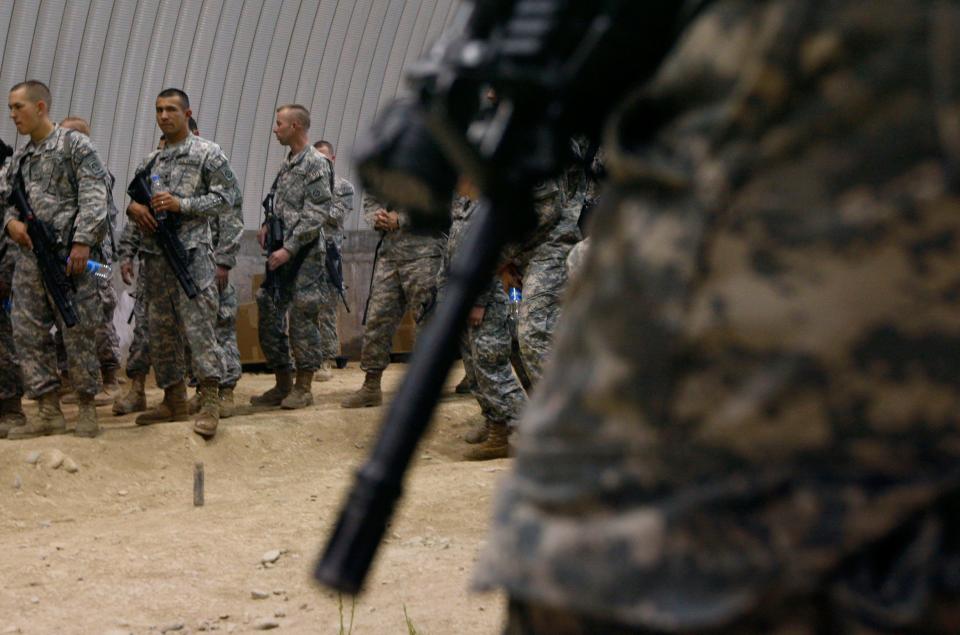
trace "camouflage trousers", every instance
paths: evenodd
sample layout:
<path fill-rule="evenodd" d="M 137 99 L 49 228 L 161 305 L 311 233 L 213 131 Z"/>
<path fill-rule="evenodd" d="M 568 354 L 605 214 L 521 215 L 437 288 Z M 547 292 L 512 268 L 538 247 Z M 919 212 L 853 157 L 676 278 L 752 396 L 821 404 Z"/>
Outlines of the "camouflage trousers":
<path fill-rule="evenodd" d="M 167 388 L 183 380 L 187 370 L 183 352 L 184 342 L 193 352 L 192 367 L 199 380 L 221 380 L 221 367 L 215 333 L 218 294 L 214 278 L 214 264 L 211 252 L 204 246 L 189 251 L 189 270 L 200 291 L 192 301 L 187 297 L 164 257 L 158 254 L 146 254 L 143 259 L 144 288 L 147 292 L 147 316 L 150 354 L 159 388 Z"/>
<path fill-rule="evenodd" d="M 323 285 L 325 274 L 323 270 L 323 250 L 314 248 L 305 258 L 294 280 L 283 284 L 276 302 L 272 293 L 261 288 L 257 292 L 259 342 L 269 369 L 276 372 L 294 368 L 305 371 L 315 371 L 320 368 L 324 355 L 319 323 L 320 308 L 324 297 Z"/>
<path fill-rule="evenodd" d="M 59 311 L 45 290 L 35 257 L 24 252 L 17 261 L 12 288 L 13 305 L 12 314 L 13 339 L 20 364 L 26 395 L 31 398 L 37 398 L 59 387 L 56 347 L 50 332 L 55 325 L 63 334 L 70 376 L 75 389 L 80 393 L 95 394 L 101 390 L 100 366 L 96 354 L 95 332 L 102 319 L 96 278 L 87 272 L 74 278 L 76 288 L 74 303 L 79 319 L 79 323 L 68 329 L 64 327 Z"/>
<path fill-rule="evenodd" d="M 219 359 L 222 361 L 220 387 L 227 388 L 234 388 L 239 380 L 242 371 L 236 334 L 236 323 L 238 304 L 236 290 L 230 282 L 218 293 L 218 308 L 215 328 Z M 184 351 L 186 358 L 186 365 L 190 370 L 190 376 L 193 381 L 191 385 L 196 382 L 197 378 L 193 369 L 191 352 L 188 346 L 184 346 Z"/>
<path fill-rule="evenodd" d="M 130 377 L 148 375 L 151 366 L 149 350 L 149 341 L 147 311 L 147 299 L 145 293 L 143 266 L 137 281 L 136 299 L 133 310 L 134 328 L 128 351 L 126 374 Z"/>
<path fill-rule="evenodd" d="M 565 264 L 566 252 L 561 257 L 529 261 L 520 271 L 523 282 L 523 299 L 520 305 L 520 312 L 517 330 L 521 358 L 525 370 L 534 387 L 542 375 L 545 363 L 552 347 L 553 337 L 560 314 L 561 301 L 567 278 L 567 273 Z"/>
<path fill-rule="evenodd" d="M 435 297 L 437 276 L 442 261 L 438 256 L 406 261 L 397 261 L 381 258 L 376 263 L 363 340 L 360 366 L 363 371 L 381 371 L 389 365 L 393 337 L 406 310 L 410 308 L 419 329 Z"/>
<path fill-rule="evenodd" d="M 467 327 L 461 343 L 461 351 L 466 374 L 474 387 L 474 394 L 486 419 L 497 422 L 512 423 L 518 419 L 526 402 L 526 395 L 512 369 L 510 355 L 512 342 L 508 324 L 507 306 L 504 297 L 488 304 L 481 324 L 477 327 Z"/>
<path fill-rule="evenodd" d="M 96 353 L 101 369 L 115 369 L 120 367 L 119 346 L 119 341 L 113 321 L 115 311 L 117 304 L 117 297 L 112 280 L 103 280 L 97 279 L 99 302 L 102 312 L 102 320 L 96 330 Z M 58 365 L 61 372 L 67 371 L 66 351 L 61 331 L 57 329 L 56 338 Z"/>
<path fill-rule="evenodd" d="M 341 300 L 338 291 L 333 284 L 324 268 L 324 275 L 321 287 L 322 296 L 320 305 L 319 324 L 323 355 L 325 359 L 332 359 L 340 354 L 340 344 L 337 329 L 337 322 L 338 306 Z"/>
<path fill-rule="evenodd" d="M 15 352 L 11 316 L 6 310 L 0 309 L 0 399 L 6 399 L 23 394 L 23 387 L 19 364 Z"/>

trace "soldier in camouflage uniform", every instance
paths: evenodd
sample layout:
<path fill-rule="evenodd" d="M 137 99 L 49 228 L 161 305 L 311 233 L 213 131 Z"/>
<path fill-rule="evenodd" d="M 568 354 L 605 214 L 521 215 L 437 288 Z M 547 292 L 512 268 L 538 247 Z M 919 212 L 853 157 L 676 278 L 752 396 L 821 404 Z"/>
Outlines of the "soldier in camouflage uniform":
<path fill-rule="evenodd" d="M 386 209 L 381 203 L 368 194 L 364 194 L 363 201 L 364 215 L 369 225 L 381 233 L 366 316 L 361 357 L 361 369 L 366 372 L 364 383 L 357 392 L 347 397 L 340 405 L 345 408 L 376 406 L 382 404 L 381 377 L 389 362 L 393 337 L 407 308 L 412 309 L 416 325 L 420 326 L 435 301 L 437 276 L 442 263 L 443 240 L 438 237 L 408 232 L 410 220 L 406 212 Z"/>
<path fill-rule="evenodd" d="M 149 340 L 147 318 L 147 301 L 145 289 L 145 279 L 143 275 L 139 275 L 136 280 L 136 286 L 133 311 L 134 328 L 128 351 L 126 373 L 130 381 L 127 392 L 115 400 L 112 411 L 117 416 L 146 410 L 145 381 L 150 369 Z M 129 285 L 134 283 L 134 261 L 138 257 L 141 234 L 135 222 L 130 219 L 125 226 L 120 239 L 118 249 L 118 258 L 124 283 Z"/>
<path fill-rule="evenodd" d="M 320 324 L 324 355 L 324 366 L 314 379 L 327 382 L 332 376 L 330 372 L 330 361 L 340 354 L 340 346 L 337 328 L 337 318 L 338 306 L 341 301 L 338 291 L 329 279 L 325 274 L 324 299 L 321 304 Z M 333 242 L 342 255 L 343 229 L 345 220 L 353 210 L 355 189 L 351 183 L 335 173 L 333 212 L 324 227 L 324 232 L 328 245 Z M 329 141 L 322 140 L 313 144 L 318 151 L 330 160 L 332 166 L 334 166 L 336 157 L 333 146 Z"/>
<path fill-rule="evenodd" d="M 322 367 L 324 356 L 319 323 L 320 308 L 323 301 L 325 243 L 323 228 L 334 212 L 333 197 L 333 176 L 330 162 L 308 142 L 309 112 L 299 104 L 281 106 L 277 111 L 274 133 L 281 145 L 290 148 L 274 184 L 274 209 L 283 226 L 283 246 L 268 255 L 267 267 L 277 275 L 278 297 L 262 286 L 257 292 L 259 341 L 269 367 L 276 374 L 276 385 L 263 394 L 251 399 L 254 405 L 283 407 L 289 409 L 305 408 L 313 403 L 311 388 L 314 373 Z M 266 249 L 267 227 L 265 223 L 259 234 L 260 246 Z M 296 366 L 296 384 L 292 386 L 292 367 Z M 287 321 L 290 337 L 283 329 Z"/>
<path fill-rule="evenodd" d="M 507 321 L 507 299 L 499 276 L 494 276 L 485 290 L 476 300 L 469 314 L 461 347 L 466 353 L 464 359 L 466 368 L 469 363 L 476 383 L 474 394 L 480 406 L 485 422 L 482 433 L 471 436 L 467 441 L 482 444 L 463 455 L 468 460 L 487 460 L 507 457 L 509 432 L 525 405 L 526 395 L 513 372 L 510 361 L 511 338 Z M 468 197 L 458 197 L 452 208 L 452 221 L 444 261 L 438 280 L 438 302 L 442 301 L 443 291 L 451 262 L 461 244 L 476 205 Z"/>
<path fill-rule="evenodd" d="M 66 271 L 75 284 L 74 302 L 79 322 L 70 329 L 65 329 L 59 312 L 46 291 L 27 230 L 14 206 L 5 205 L 4 223 L 5 231 L 18 246 L 12 289 L 13 297 L 12 324 L 17 357 L 20 361 L 26 395 L 40 402 L 39 417 L 9 431 L 8 438 L 14 439 L 63 432 L 66 424 L 61 410 L 55 346 L 49 332 L 54 325 L 63 331 L 73 385 L 78 394 L 79 411 L 76 429 L 77 436 L 94 437 L 99 431 L 93 398 L 101 387 L 99 368 L 96 357 L 94 332 L 101 318 L 95 277 L 85 270 L 88 258 L 94 257 L 106 231 L 108 204 L 105 169 L 93 145 L 87 136 L 57 126 L 49 118 L 50 92 L 42 83 L 32 80 L 14 86 L 9 97 L 11 115 L 20 134 L 29 135 L 30 140 L 14 154 L 0 184 L 0 200 L 7 201 L 17 174 L 22 176 L 27 195 L 38 220 L 47 223 L 68 249 Z"/>
<path fill-rule="evenodd" d="M 960 405 L 955 368 L 960 368 L 960 307 L 956 295 L 960 228 L 960 78 L 953 72 L 960 60 L 960 7 L 956 2 L 766 1 L 718 0 L 692 21 L 651 84 L 621 107 L 605 133 L 612 188 L 593 221 L 594 247 L 568 298 L 552 361 L 523 421 L 514 472 L 499 495 L 492 537 L 478 567 L 479 586 L 506 588 L 511 598 L 508 633 L 959 633 Z M 672 116 L 656 133 L 649 130 L 649 112 L 669 112 Z"/>
<path fill-rule="evenodd" d="M 154 188 L 151 204 L 154 210 L 171 214 L 180 220 L 175 230 L 188 255 L 188 268 L 200 292 L 191 301 L 184 292 L 153 235 L 156 220 L 149 209 L 134 202 L 128 208 L 128 213 L 137 224 L 142 234 L 140 241 L 144 283 L 147 294 L 147 317 L 151 357 L 158 383 L 165 393 L 163 402 L 156 408 L 137 417 L 139 425 L 188 419 L 181 336 L 192 352 L 192 365 L 200 384 L 201 408 L 194 420 L 193 431 L 209 439 L 215 434 L 219 420 L 219 384 L 222 373 L 215 331 L 218 291 L 209 219 L 232 212 L 241 191 L 224 152 L 215 144 L 190 133 L 186 122 L 191 113 L 188 96 L 178 89 L 166 89 L 156 99 L 156 119 L 167 140 L 164 149 L 152 152 L 137 168 L 159 177 L 159 185 Z"/>
<path fill-rule="evenodd" d="M 559 318 L 561 301 L 567 280 L 565 261 L 570 250 L 582 238 L 577 224 L 582 201 L 569 202 L 558 181 L 546 181 L 535 191 L 535 209 L 537 217 L 537 226 L 533 234 L 523 244 L 510 246 L 505 250 L 515 282 L 512 286 L 522 286 L 523 299 L 517 326 L 520 354 L 525 372 L 535 387 L 542 374 L 543 366 L 552 347 L 553 335 Z"/>
<path fill-rule="evenodd" d="M 112 279 L 103 279 L 97 278 L 98 290 L 102 312 L 102 320 L 96 330 L 96 345 L 97 357 L 100 363 L 103 390 L 94 397 L 96 406 L 111 404 L 120 390 L 117 374 L 120 365 L 119 340 L 113 320 L 118 299 Z M 100 251 L 102 262 L 109 265 L 117 259 L 117 247 L 114 234 L 118 213 L 113 197 L 114 176 L 107 170 L 108 215 L 107 236 Z M 90 127 L 85 119 L 73 115 L 61 120 L 61 127 L 73 130 L 90 137 Z M 66 374 L 66 353 L 61 332 L 58 329 L 56 335 L 58 358 L 62 374 Z M 76 403 L 76 394 L 72 391 L 62 397 L 62 404 Z"/>
<path fill-rule="evenodd" d="M 11 305 L 11 293 L 16 246 L 4 233 L 0 238 L 0 314 L 0 438 L 5 438 L 10 429 L 21 425 L 26 421 L 22 408 L 23 387 L 19 364 L 16 357 L 10 314 Z M 4 180 L 9 157 L 13 150 L 0 139 L 0 183 Z"/>

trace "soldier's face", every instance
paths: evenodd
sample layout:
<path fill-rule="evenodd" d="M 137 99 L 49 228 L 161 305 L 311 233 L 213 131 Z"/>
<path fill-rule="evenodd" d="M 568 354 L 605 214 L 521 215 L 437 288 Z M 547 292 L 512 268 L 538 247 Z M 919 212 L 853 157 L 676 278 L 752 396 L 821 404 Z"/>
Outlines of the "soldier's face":
<path fill-rule="evenodd" d="M 42 123 L 45 110 L 45 105 L 42 101 L 38 102 L 34 102 L 29 99 L 26 88 L 21 88 L 13 91 L 9 95 L 8 104 L 11 118 L 14 122 L 18 132 L 23 135 L 28 135 L 32 132 Z"/>
<path fill-rule="evenodd" d="M 277 113 L 273 131 L 279 143 L 284 146 L 289 146 L 291 142 L 295 137 L 297 133 L 297 127 L 291 116 L 285 110 Z"/>
<path fill-rule="evenodd" d="M 174 96 L 172 97 L 158 97 L 156 101 L 156 118 L 158 126 L 167 138 L 178 138 L 186 130 L 191 111 L 188 109 L 185 110 L 179 97 Z"/>

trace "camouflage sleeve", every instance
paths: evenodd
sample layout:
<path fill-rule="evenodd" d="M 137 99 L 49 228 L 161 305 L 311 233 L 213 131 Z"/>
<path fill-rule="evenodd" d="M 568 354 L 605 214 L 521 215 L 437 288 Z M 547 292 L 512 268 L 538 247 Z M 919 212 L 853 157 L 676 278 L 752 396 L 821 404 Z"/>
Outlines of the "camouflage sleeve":
<path fill-rule="evenodd" d="M 333 204 L 332 193 L 330 187 L 330 171 L 326 161 L 317 161 L 307 176 L 307 182 L 304 189 L 303 207 L 295 224 L 287 229 L 284 239 L 284 247 L 293 257 L 302 248 L 322 234 L 322 225 L 330 215 Z"/>
<path fill-rule="evenodd" d="M 353 185 L 345 180 L 338 180 L 333 209 L 330 219 L 332 224 L 342 228 L 346 218 L 352 211 L 354 204 L 353 199 L 355 192 Z"/>
<path fill-rule="evenodd" d="M 214 216 L 230 213 L 240 195 L 239 187 L 235 176 L 224 153 L 219 147 L 214 145 L 203 161 L 202 170 L 202 180 L 206 187 L 206 192 L 202 193 L 197 196 L 187 197 L 180 201 L 182 213 L 205 216 Z"/>
<path fill-rule="evenodd" d="M 232 210 L 227 214 L 218 217 L 219 228 L 214 254 L 215 264 L 231 269 L 235 268 L 237 255 L 240 249 L 240 242 L 243 230 L 242 195 Z"/>
<path fill-rule="evenodd" d="M 5 227 L 11 221 L 17 219 L 17 212 L 15 208 L 7 203 L 12 186 L 11 181 L 12 176 L 10 166 L 14 164 L 13 161 L 19 153 L 15 153 L 14 157 L 7 160 L 0 169 L 0 213 L 2 213 L 2 226 L 4 229 L 4 237 L 6 236 Z"/>
<path fill-rule="evenodd" d="M 365 191 L 362 197 L 363 216 L 370 229 L 374 229 L 374 217 L 377 210 L 382 209 L 386 206 L 371 194 Z"/>
<path fill-rule="evenodd" d="M 84 135 L 76 134 L 71 136 L 71 156 L 77 181 L 77 193 L 78 211 L 74 226 L 73 242 L 93 246 L 100 244 L 103 240 L 107 227 L 109 207 L 107 189 L 108 178 L 107 173 L 91 141 Z"/>
<path fill-rule="evenodd" d="M 125 225 L 118 244 L 118 258 L 120 261 L 127 260 L 133 260 L 137 255 L 139 251 L 142 235 L 136 223 L 128 220 Z"/>

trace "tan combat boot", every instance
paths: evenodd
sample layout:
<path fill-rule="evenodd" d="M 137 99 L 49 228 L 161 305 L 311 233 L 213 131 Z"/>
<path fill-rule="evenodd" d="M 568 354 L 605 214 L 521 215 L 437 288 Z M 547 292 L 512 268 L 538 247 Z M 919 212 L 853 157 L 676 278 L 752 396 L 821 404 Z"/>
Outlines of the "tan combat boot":
<path fill-rule="evenodd" d="M 79 437 L 94 438 L 100 433 L 96 412 L 95 396 L 90 394 L 78 393 L 78 417 L 75 431 L 75 435 Z"/>
<path fill-rule="evenodd" d="M 297 374 L 296 384 L 290 393 L 281 403 L 281 407 L 285 409 L 301 409 L 313 405 L 313 396 L 311 390 L 311 386 L 314 375 L 314 371 L 299 371 L 298 369 Z"/>
<path fill-rule="evenodd" d="M 53 390 L 39 397 L 39 415 L 34 419 L 28 420 L 25 424 L 11 429 L 6 437 L 11 440 L 24 439 L 40 436 L 65 433 L 66 429 L 65 420 L 60 407 L 60 398 L 57 390 Z"/>
<path fill-rule="evenodd" d="M 219 415 L 220 419 L 231 418 L 235 413 L 234 387 L 221 387 L 219 390 Z"/>
<path fill-rule="evenodd" d="M 198 387 L 198 393 L 200 397 L 200 409 L 194 420 L 193 431 L 208 439 L 215 435 L 219 421 L 219 388 L 217 379 L 203 380 Z"/>
<path fill-rule="evenodd" d="M 356 392 L 349 396 L 341 402 L 341 407 L 346 408 L 355 408 L 377 406 L 381 405 L 382 401 L 382 394 L 380 386 L 381 381 L 382 371 L 367 371 L 364 382 L 360 389 Z"/>
<path fill-rule="evenodd" d="M 122 389 L 118 380 L 116 368 L 111 368 L 101 367 L 102 391 L 95 396 L 95 405 L 98 406 L 113 404 L 120 395 Z"/>
<path fill-rule="evenodd" d="M 198 384 L 195 390 L 194 396 L 188 400 L 187 404 L 188 414 L 195 414 L 199 412 L 201 404 L 200 392 L 200 388 Z"/>
<path fill-rule="evenodd" d="M 330 361 L 325 359 L 321 363 L 320 367 L 314 374 L 313 380 L 317 382 L 325 382 L 330 381 L 333 377 Z"/>
<path fill-rule="evenodd" d="M 290 370 L 284 370 L 275 372 L 276 384 L 262 395 L 251 397 L 250 404 L 258 406 L 279 406 L 283 400 L 291 391 L 293 387 L 293 372 Z"/>
<path fill-rule="evenodd" d="M 508 427 L 506 423 L 489 421 L 489 425 L 488 436 L 484 442 L 476 447 L 469 450 L 464 454 L 464 459 L 470 461 L 480 461 L 507 458 L 509 454 L 509 447 L 508 443 L 509 431 Z"/>
<path fill-rule="evenodd" d="M 145 384 L 145 375 L 133 375 L 127 393 L 115 400 L 112 409 L 113 414 L 118 416 L 136 412 L 141 412 L 146 410 Z"/>
<path fill-rule="evenodd" d="M 23 412 L 21 398 L 19 395 L 4 399 L 0 399 L 0 438 L 6 438 L 10 430 L 26 423 L 26 418 Z"/>
<path fill-rule="evenodd" d="M 186 388 L 185 382 L 181 381 L 166 388 L 163 401 L 157 407 L 138 416 L 134 422 L 138 425 L 149 425 L 157 423 L 180 421 L 185 421 L 189 419 L 189 415 L 187 411 Z"/>
<path fill-rule="evenodd" d="M 481 443 L 487 440 L 491 429 L 494 424 L 490 421 L 485 419 L 483 423 L 474 427 L 464 435 L 464 441 L 469 444 L 474 444 Z"/>

